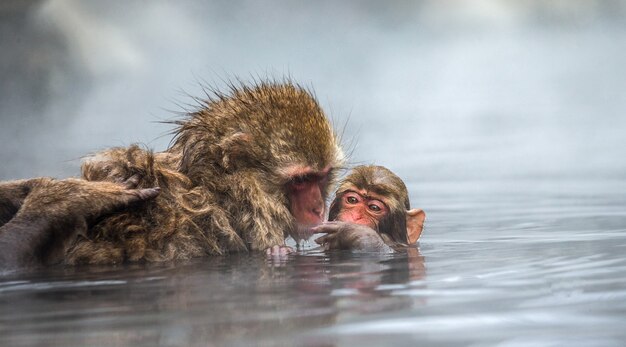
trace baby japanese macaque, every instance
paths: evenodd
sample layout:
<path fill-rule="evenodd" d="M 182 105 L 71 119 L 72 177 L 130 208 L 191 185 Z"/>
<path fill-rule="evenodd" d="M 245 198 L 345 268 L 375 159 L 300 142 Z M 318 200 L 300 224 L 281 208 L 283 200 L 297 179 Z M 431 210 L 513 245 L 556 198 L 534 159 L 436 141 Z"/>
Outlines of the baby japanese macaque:
<path fill-rule="evenodd" d="M 404 248 L 416 242 L 419 238 L 423 229 L 425 214 L 422 209 L 411 209 L 407 190 L 403 181 L 396 175 L 385 167 L 369 165 L 355 167 L 351 172 L 341 183 L 331 204 L 329 212 L 329 221 L 314 228 L 314 232 L 327 234 L 314 240 L 328 250 L 339 249 L 390 252 Z"/>

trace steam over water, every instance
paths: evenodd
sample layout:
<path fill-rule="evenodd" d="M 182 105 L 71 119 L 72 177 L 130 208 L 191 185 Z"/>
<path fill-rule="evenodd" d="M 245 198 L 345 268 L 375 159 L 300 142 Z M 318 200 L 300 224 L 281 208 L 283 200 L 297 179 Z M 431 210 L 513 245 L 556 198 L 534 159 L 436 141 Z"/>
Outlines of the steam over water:
<path fill-rule="evenodd" d="M 307 252 L 276 262 L 246 255 L 166 265 L 76 269 L 56 268 L 30 273 L 7 274 L 0 279 L 0 345 L 146 345 L 378 345 L 623 346 L 626 342 L 623 322 L 626 312 L 626 80 L 626 1 L 430 1 L 202 2 L 7 1 L 0 5 L 0 179 L 78 175 L 81 156 L 101 149 L 139 142 L 158 151 L 167 148 L 171 127 L 157 122 L 172 119 L 193 96 L 202 96 L 201 83 L 223 87 L 227 78 L 289 77 L 312 88 L 341 133 L 352 163 L 374 163 L 387 166 L 406 180 L 413 205 L 427 210 L 427 224 L 418 253 L 392 256 Z"/>

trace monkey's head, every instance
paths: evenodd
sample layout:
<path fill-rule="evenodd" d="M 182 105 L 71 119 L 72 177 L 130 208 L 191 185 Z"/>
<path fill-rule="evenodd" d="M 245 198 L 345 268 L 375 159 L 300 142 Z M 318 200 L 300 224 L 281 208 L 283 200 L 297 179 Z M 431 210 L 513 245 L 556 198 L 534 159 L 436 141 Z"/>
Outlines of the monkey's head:
<path fill-rule="evenodd" d="M 173 149 L 180 148 L 182 153 L 181 170 L 193 181 L 210 186 L 221 180 L 212 175 L 218 174 L 223 177 L 230 177 L 229 186 L 220 188 L 225 192 L 224 196 L 240 204 L 240 209 L 253 208 L 255 217 L 263 213 L 277 227 L 294 230 L 299 226 L 318 224 L 323 221 L 326 210 L 326 199 L 334 182 L 336 168 L 343 164 L 344 156 L 330 122 L 311 93 L 304 89 L 287 81 L 282 83 L 263 82 L 253 86 L 233 86 L 230 95 L 220 95 L 208 102 L 204 108 L 193 114 L 189 120 L 181 123 Z"/>
<path fill-rule="evenodd" d="M 326 212 L 326 201 L 335 180 L 337 168 L 343 164 L 344 156 L 330 122 L 321 109 L 317 102 L 309 92 L 296 86 L 289 84 L 278 86 L 261 88 L 257 91 L 260 96 L 259 108 L 263 112 L 257 127 L 249 130 L 253 137 L 261 139 L 262 156 L 264 159 L 263 172 L 269 174 L 275 189 L 279 190 L 287 200 L 283 200 L 299 226 L 308 226 L 322 223 Z M 293 232 L 294 238 L 298 238 Z"/>
<path fill-rule="evenodd" d="M 341 183 L 337 191 L 336 196 L 330 207 L 329 220 L 336 220 L 365 225 L 376 230 L 381 234 L 389 237 L 395 242 L 412 244 L 416 242 L 421 234 L 426 214 L 420 209 L 411 209 L 407 189 L 403 181 L 396 175 L 384 166 L 356 166 L 351 172 Z"/>

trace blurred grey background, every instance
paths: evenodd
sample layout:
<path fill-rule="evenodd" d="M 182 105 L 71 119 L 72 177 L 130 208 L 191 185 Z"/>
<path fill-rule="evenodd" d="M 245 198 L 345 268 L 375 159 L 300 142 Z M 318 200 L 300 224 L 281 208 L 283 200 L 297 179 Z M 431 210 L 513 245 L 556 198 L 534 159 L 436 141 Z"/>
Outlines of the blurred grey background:
<path fill-rule="evenodd" d="M 290 77 L 315 89 L 320 102 L 339 128 L 345 128 L 344 141 L 352 151 L 351 163 L 375 163 L 388 166 L 410 182 L 498 179 L 571 178 L 622 179 L 626 177 L 626 2 L 579 0 L 541 1 L 497 0 L 367 1 L 102 1 L 68 0 L 31 1 L 3 0 L 0 4 L 0 180 L 46 175 L 60 177 L 78 175 L 81 156 L 104 148 L 140 142 L 158 151 L 167 148 L 171 127 L 157 122 L 174 118 L 181 105 L 192 101 L 186 94 L 201 96 L 200 83 L 222 86 L 225 78 L 236 76 L 249 81 L 253 76 Z"/>

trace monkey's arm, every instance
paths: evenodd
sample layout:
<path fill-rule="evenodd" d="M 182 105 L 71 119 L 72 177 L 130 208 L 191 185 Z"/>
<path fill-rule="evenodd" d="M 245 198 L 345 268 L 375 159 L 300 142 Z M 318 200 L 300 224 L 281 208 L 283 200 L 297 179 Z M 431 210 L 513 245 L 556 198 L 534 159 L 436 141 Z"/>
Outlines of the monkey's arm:
<path fill-rule="evenodd" d="M 13 217 L 17 212 L 28 194 L 30 192 L 33 180 L 15 180 L 17 181 L 0 182 L 0 226 L 3 225 L 13 218 Z"/>
<path fill-rule="evenodd" d="M 50 243 L 56 233 L 55 226 L 49 223 L 46 218 L 34 219 L 18 215 L 0 228 L 0 270 L 6 270 L 35 265 L 43 262 L 45 250 L 45 244 Z"/>
<path fill-rule="evenodd" d="M 132 145 L 126 148 L 119 147 L 106 150 L 84 158 L 81 168 L 82 178 L 88 181 L 103 181 L 115 183 L 123 183 L 129 188 L 147 188 L 159 185 L 159 179 L 155 173 L 159 172 L 169 177 L 174 177 L 181 180 L 188 180 L 185 176 L 176 171 L 177 164 L 168 153 L 155 153 L 149 150 L 141 148 L 137 145 Z"/>
<path fill-rule="evenodd" d="M 31 191 L 23 201 L 17 213 L 10 221 L 0 227 L 0 268 L 7 269 L 52 263 L 61 261 L 69 242 L 81 231 L 86 231 L 88 225 L 100 217 L 119 209 L 127 208 L 134 203 L 154 198 L 159 194 L 159 188 L 137 189 L 129 189 L 123 185 L 105 182 L 91 182 L 75 179 L 57 180 L 43 178 L 31 180 Z"/>
<path fill-rule="evenodd" d="M 347 222 L 334 221 L 327 222 L 313 228 L 312 231 L 319 233 L 326 233 L 326 235 L 316 239 L 315 242 L 325 247 L 326 250 L 333 250 L 337 249 L 370 252 L 393 253 L 394 249 L 387 245 L 378 233 L 373 229 L 367 226 Z"/>

